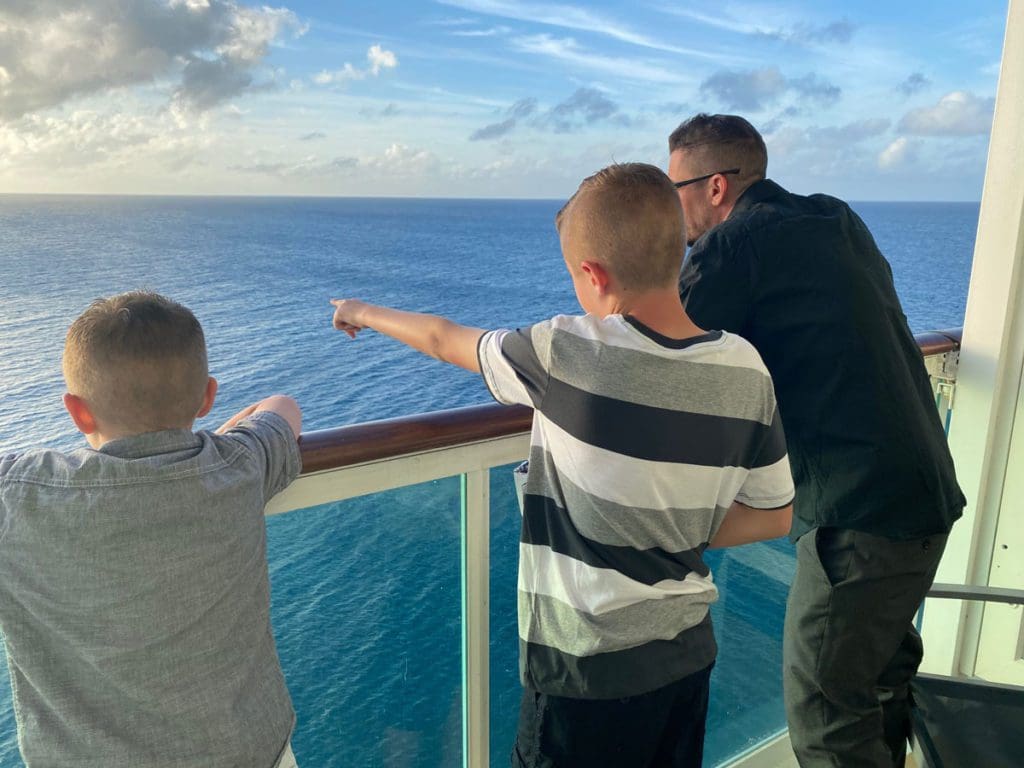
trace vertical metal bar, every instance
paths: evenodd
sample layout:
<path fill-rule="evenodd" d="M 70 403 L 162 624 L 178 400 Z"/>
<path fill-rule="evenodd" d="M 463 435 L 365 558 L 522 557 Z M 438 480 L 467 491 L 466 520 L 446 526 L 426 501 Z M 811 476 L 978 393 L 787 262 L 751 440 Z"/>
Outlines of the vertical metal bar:
<path fill-rule="evenodd" d="M 462 640 L 463 764 L 464 768 L 487 768 L 489 761 L 489 525 L 490 519 L 489 470 L 478 470 L 461 475 L 462 522 L 461 526 Z"/>

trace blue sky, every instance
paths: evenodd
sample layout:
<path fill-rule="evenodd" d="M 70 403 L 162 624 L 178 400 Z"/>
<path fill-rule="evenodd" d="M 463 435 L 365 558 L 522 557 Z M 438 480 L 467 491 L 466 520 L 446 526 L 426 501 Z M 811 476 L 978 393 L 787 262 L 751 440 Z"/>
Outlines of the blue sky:
<path fill-rule="evenodd" d="M 642 160 L 666 167 L 666 136 L 682 119 L 698 111 L 742 113 L 762 131 L 769 146 L 769 175 L 798 192 L 825 191 L 855 200 L 978 200 L 981 189 L 1006 13 L 1006 0 L 911 2 L 671 2 L 664 0 L 575 4 L 512 0 L 347 3 L 300 0 L 265 6 L 236 0 L 6 0 L 0 8 L 0 192 L 567 197 L 584 176 L 613 161 Z"/>

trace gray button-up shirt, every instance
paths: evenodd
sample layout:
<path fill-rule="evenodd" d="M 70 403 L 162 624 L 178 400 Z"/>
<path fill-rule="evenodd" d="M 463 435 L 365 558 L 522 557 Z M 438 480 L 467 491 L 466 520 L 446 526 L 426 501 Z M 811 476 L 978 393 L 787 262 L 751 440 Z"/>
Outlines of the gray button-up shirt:
<path fill-rule="evenodd" d="M 0 459 L 0 624 L 6 644 L 21 752 L 28 766 L 106 768 L 244 766 L 274 766 L 291 735 L 294 715 L 271 633 L 264 505 L 296 477 L 301 467 L 296 442 L 286 421 L 276 414 L 261 411 L 223 435 L 174 430 L 139 435 L 68 453 L 40 450 Z"/>

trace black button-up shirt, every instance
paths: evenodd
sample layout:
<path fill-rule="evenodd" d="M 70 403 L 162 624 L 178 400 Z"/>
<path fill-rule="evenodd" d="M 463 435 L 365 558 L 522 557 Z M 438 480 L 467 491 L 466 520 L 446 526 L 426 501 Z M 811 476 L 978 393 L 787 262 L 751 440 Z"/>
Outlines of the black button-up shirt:
<path fill-rule="evenodd" d="M 922 356 L 899 303 L 889 266 L 862 220 L 844 202 L 825 195 L 798 196 L 767 179 L 752 184 L 741 196 L 726 221 L 700 237 L 689 252 L 681 274 L 680 291 L 688 312 L 700 327 L 736 332 L 753 342 L 773 376 L 797 489 L 792 538 L 815 526 L 843 527 L 902 540 L 949 531 L 964 504 Z"/>

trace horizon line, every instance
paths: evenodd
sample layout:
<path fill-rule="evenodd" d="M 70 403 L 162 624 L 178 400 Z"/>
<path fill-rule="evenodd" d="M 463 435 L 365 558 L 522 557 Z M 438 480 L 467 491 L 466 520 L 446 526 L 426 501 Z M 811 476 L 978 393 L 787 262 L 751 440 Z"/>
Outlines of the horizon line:
<path fill-rule="evenodd" d="M 228 193 L 156 193 L 84 192 L 14 192 L 0 191 L 0 198 L 9 197 L 49 197 L 53 198 L 68 197 L 191 199 L 307 200 L 403 200 L 445 201 L 536 202 L 563 202 L 569 198 L 557 197 L 443 196 L 367 195 L 264 194 Z M 982 200 L 872 199 L 843 198 L 848 202 L 867 203 L 918 204 L 922 203 L 937 204 L 980 204 Z"/>

